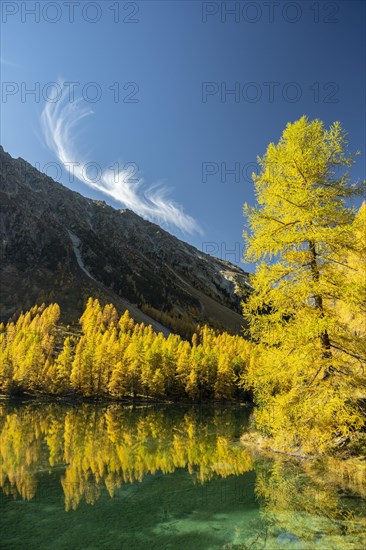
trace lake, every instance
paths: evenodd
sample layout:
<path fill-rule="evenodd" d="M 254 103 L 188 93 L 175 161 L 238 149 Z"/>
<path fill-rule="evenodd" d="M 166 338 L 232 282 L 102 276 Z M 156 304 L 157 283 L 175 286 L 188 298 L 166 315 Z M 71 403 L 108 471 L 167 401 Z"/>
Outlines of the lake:
<path fill-rule="evenodd" d="M 366 545 L 366 487 L 337 471 L 331 471 L 319 460 L 296 460 L 280 455 L 275 458 L 251 452 L 240 443 L 240 438 L 248 428 L 250 409 L 243 406 L 137 406 L 45 403 L 3 401 L 0 406 L 1 447 L 0 464 L 1 548 L 6 550 L 117 549 L 251 550 L 266 549 L 363 549 Z"/>

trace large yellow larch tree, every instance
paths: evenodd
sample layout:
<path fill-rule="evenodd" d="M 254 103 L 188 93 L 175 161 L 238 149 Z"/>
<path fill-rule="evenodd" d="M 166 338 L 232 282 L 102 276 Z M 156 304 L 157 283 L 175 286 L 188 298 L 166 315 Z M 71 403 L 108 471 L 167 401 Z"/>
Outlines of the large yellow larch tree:
<path fill-rule="evenodd" d="M 279 142 L 270 144 L 264 156 L 259 159 L 261 170 L 254 178 L 257 203 L 255 207 L 244 206 L 249 229 L 244 233 L 247 247 L 246 260 L 258 263 L 252 279 L 253 293 L 244 306 L 244 315 L 249 324 L 251 338 L 258 344 L 257 362 L 248 370 L 248 385 L 253 389 L 258 409 L 255 414 L 257 427 L 275 440 L 274 445 L 286 450 L 297 449 L 305 452 L 324 451 L 348 439 L 364 425 L 364 413 L 355 391 L 366 363 L 364 345 L 349 327 L 341 322 L 337 304 L 349 301 L 348 277 L 353 272 L 346 255 L 352 252 L 356 263 L 364 261 L 363 251 L 355 245 L 354 224 L 356 209 L 350 206 L 350 200 L 365 191 L 365 183 L 351 183 L 347 169 L 354 163 L 354 155 L 349 153 L 346 135 L 338 121 L 326 129 L 320 120 L 309 121 L 305 116 L 295 122 L 288 124 Z M 360 279 L 357 293 L 364 284 Z"/>

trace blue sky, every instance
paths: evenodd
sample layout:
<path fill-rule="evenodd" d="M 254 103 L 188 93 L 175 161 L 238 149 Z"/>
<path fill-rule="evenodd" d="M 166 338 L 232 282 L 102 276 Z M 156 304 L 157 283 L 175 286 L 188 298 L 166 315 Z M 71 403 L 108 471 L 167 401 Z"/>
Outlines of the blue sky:
<path fill-rule="evenodd" d="M 327 125 L 339 119 L 349 134 L 351 148 L 363 153 L 353 171 L 354 178 L 365 178 L 365 50 L 366 3 L 362 1 L 235 2 L 165 1 L 120 2 L 106 0 L 98 2 L 2 2 L 1 70 L 2 74 L 2 110 L 1 143 L 12 156 L 24 158 L 84 195 L 101 199 L 120 209 L 123 198 L 146 217 L 161 220 L 164 227 L 199 248 L 240 264 L 243 222 L 242 203 L 254 201 L 251 174 L 258 154 L 263 154 L 269 142 L 278 140 L 286 124 L 305 114 L 312 118 L 321 118 Z M 73 179 L 65 168 L 56 169 L 57 156 L 80 164 Z M 112 184 L 110 166 L 122 170 Z M 144 181 L 124 186 L 128 175 Z M 71 86 L 61 86 L 64 81 L 73 83 L 75 101 L 71 101 Z M 60 101 L 47 101 L 47 94 L 52 100 L 59 91 Z M 86 172 L 90 184 L 81 181 Z M 100 193 L 102 186 L 109 194 Z"/>

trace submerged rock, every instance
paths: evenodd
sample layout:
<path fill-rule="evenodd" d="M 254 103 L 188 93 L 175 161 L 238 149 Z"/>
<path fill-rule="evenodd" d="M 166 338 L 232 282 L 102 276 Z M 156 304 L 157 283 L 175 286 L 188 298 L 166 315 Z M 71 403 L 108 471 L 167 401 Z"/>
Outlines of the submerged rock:
<path fill-rule="evenodd" d="M 301 546 L 301 542 L 299 538 L 294 534 L 290 532 L 283 532 L 277 537 L 277 541 L 281 546 L 294 548 L 292 547 L 299 547 Z"/>

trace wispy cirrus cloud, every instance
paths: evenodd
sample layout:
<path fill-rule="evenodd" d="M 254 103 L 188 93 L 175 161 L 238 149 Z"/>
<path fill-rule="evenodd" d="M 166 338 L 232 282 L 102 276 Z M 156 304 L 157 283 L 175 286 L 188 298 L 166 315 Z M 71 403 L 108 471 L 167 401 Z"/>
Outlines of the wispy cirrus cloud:
<path fill-rule="evenodd" d="M 6 58 L 2 57 L 0 57 L 0 64 L 12 67 L 18 67 L 20 66 L 10 60 Z"/>
<path fill-rule="evenodd" d="M 66 99 L 64 93 L 58 102 L 47 102 L 41 116 L 41 120 L 44 136 L 48 146 L 71 175 L 87 185 L 111 197 L 129 209 L 147 219 L 171 227 L 175 227 L 188 234 L 202 233 L 200 226 L 190 215 L 186 214 L 181 206 L 168 197 L 168 189 L 161 185 L 146 185 L 142 178 L 132 178 L 130 170 L 110 168 L 103 169 L 97 179 L 88 177 L 85 167 L 90 163 L 89 159 L 81 158 L 75 138 L 80 122 L 86 117 L 92 115 L 93 111 L 85 106 L 85 102 L 80 98 L 71 102 Z"/>

